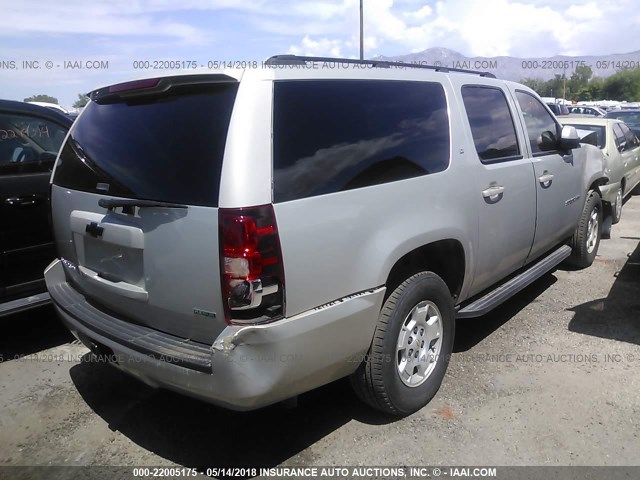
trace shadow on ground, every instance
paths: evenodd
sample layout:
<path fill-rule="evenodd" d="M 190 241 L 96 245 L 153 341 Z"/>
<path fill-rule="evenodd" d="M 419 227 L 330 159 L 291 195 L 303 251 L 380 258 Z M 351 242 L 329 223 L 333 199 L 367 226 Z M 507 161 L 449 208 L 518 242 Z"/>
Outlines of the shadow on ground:
<path fill-rule="evenodd" d="M 297 408 L 287 408 L 280 404 L 250 412 L 234 412 L 163 390 L 156 390 L 143 384 L 105 363 L 98 363 L 87 355 L 86 360 L 70 370 L 71 377 L 79 392 L 91 409 L 108 423 L 110 429 L 118 431 L 143 448 L 180 465 L 199 468 L 210 466 L 225 467 L 267 467 L 276 466 L 300 453 L 308 447 L 352 420 L 370 424 L 383 424 L 393 422 L 395 418 L 380 414 L 364 406 L 353 394 L 347 381 L 341 380 L 299 396 Z M 309 454 L 302 454 L 295 463 L 306 463 L 314 460 Z"/>
<path fill-rule="evenodd" d="M 538 297 L 558 280 L 552 273 L 548 273 L 530 285 L 513 297 L 491 311 L 481 317 L 457 320 L 456 327 L 456 336 L 453 349 L 454 353 L 464 352 L 471 349 L 515 316 L 522 310 L 530 304 L 536 301 Z"/>
<path fill-rule="evenodd" d="M 70 332 L 66 329 L 58 318 L 52 306 L 50 305 L 0 318 L 0 326 L 2 330 L 0 337 L 0 358 L 5 361 L 31 354 L 73 341 L 74 339 Z"/>
<path fill-rule="evenodd" d="M 624 266 L 616 275 L 616 279 L 607 297 L 587 302 L 570 309 L 576 313 L 569 324 L 569 330 L 578 333 L 604 338 L 627 342 L 640 345 L 640 243 L 635 250 L 629 254 Z"/>
<path fill-rule="evenodd" d="M 153 389 L 104 363 L 93 360 L 87 354 L 86 361 L 71 368 L 71 377 L 79 392 L 91 409 L 107 422 L 110 428 L 118 431 L 143 448 L 175 463 L 190 467 L 217 466 L 269 467 L 278 465 L 296 456 L 296 463 L 312 463 L 314 459 L 306 449 L 352 420 L 373 425 L 394 422 L 396 418 L 383 415 L 362 404 L 354 395 L 347 380 L 338 381 L 300 396 L 298 407 L 289 409 L 278 405 L 252 412 L 234 412 L 223 409 L 167 391 Z M 519 312 L 557 280 L 549 273 L 504 305 L 485 317 L 459 323 L 455 346 L 457 352 L 467 350 L 481 341 Z"/>

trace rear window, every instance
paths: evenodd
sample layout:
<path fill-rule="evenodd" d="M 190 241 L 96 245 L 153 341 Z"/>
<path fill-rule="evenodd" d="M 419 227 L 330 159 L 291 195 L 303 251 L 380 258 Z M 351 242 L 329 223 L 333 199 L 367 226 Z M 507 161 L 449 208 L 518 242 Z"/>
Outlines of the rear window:
<path fill-rule="evenodd" d="M 623 121 L 629 125 L 640 125 L 640 112 L 632 112 L 617 111 L 613 112 L 609 112 L 605 117 L 610 118 L 617 119 Z"/>
<path fill-rule="evenodd" d="M 274 201 L 279 202 L 359 188 L 443 171 L 448 167 L 450 154 L 449 125 L 444 89 L 439 83 L 399 81 L 323 80 L 319 81 L 278 81 L 274 87 L 274 139 L 273 150 L 274 172 Z"/>
<path fill-rule="evenodd" d="M 63 147 L 53 180 L 55 184 L 72 189 L 112 196 L 163 201 L 192 205 L 217 206 L 222 162 L 228 127 L 237 89 L 237 83 L 220 83 L 185 87 L 148 98 L 136 97 L 123 101 L 105 104 L 89 103 Z"/>
<path fill-rule="evenodd" d="M 576 124 L 567 123 L 563 122 L 563 126 L 564 125 L 574 126 L 578 130 L 580 135 L 580 131 L 587 131 L 596 132 L 597 138 L 597 145 L 600 149 L 604 149 L 606 144 L 605 127 L 603 126 L 592 125 Z"/>

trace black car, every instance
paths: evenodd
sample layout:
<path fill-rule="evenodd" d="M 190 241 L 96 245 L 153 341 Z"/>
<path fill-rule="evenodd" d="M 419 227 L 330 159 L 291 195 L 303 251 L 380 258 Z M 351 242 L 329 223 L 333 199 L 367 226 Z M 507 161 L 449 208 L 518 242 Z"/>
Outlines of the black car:
<path fill-rule="evenodd" d="M 548 106 L 551 110 L 556 116 L 561 115 L 569 115 L 570 112 L 568 107 L 566 105 L 557 103 L 547 103 Z"/>
<path fill-rule="evenodd" d="M 46 108 L 17 101 L 0 100 L 0 207 L 2 220 L 0 224 L 0 316 L 41 305 L 49 301 L 43 277 L 44 268 L 56 257 L 49 221 L 49 181 L 58 151 L 73 121 L 63 114 Z"/>
<path fill-rule="evenodd" d="M 611 118 L 620 120 L 626 123 L 629 128 L 636 136 L 640 138 L 640 109 L 628 109 L 626 110 L 615 110 L 607 112 L 606 118 Z"/>

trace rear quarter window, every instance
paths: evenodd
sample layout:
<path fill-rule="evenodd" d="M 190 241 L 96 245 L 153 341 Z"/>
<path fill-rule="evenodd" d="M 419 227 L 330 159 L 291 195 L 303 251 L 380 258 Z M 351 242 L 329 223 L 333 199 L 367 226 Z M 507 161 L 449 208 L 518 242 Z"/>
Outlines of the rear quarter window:
<path fill-rule="evenodd" d="M 446 100 L 442 84 L 433 82 L 338 80 L 316 81 L 278 81 L 274 87 L 274 135 L 273 150 L 274 172 L 274 201 L 280 202 L 369 186 L 443 171 L 448 167 L 450 154 L 449 125 Z"/>

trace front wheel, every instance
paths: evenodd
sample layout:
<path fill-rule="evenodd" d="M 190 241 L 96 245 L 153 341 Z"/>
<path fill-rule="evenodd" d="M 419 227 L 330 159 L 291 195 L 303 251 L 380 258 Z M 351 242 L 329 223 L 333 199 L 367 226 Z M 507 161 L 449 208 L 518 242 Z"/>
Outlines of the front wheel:
<path fill-rule="evenodd" d="M 397 415 L 408 415 L 420 409 L 430 401 L 439 389 L 446 371 L 453 346 L 455 326 L 455 316 L 453 300 L 449 289 L 439 276 L 431 272 L 422 272 L 410 277 L 391 293 L 382 308 L 374 334 L 374 338 L 366 359 L 352 376 L 351 381 L 357 395 L 364 401 L 378 410 Z"/>
<path fill-rule="evenodd" d="M 578 226 L 571 243 L 572 249 L 571 255 L 567 261 L 570 265 L 579 268 L 586 268 L 592 264 L 596 256 L 601 236 L 601 228 L 603 215 L 600 195 L 594 191 L 590 191 L 587 198 Z"/>

